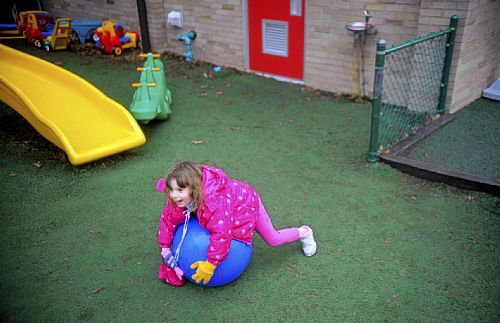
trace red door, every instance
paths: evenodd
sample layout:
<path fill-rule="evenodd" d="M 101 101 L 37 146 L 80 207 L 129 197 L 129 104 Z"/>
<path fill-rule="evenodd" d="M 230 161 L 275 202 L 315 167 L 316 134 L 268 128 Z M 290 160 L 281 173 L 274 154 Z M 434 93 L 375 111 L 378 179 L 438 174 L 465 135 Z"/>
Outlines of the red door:
<path fill-rule="evenodd" d="M 302 80 L 303 76 L 304 46 L 304 4 L 305 0 L 248 0 L 249 48 L 249 61 L 250 69 L 255 71 Z"/>

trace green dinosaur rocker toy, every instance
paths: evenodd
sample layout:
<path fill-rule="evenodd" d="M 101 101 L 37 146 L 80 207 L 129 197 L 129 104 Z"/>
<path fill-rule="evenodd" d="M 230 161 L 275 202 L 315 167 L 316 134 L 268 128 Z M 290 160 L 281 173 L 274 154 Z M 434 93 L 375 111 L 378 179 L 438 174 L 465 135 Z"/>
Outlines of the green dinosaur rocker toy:
<path fill-rule="evenodd" d="M 166 120 L 172 112 L 170 106 L 172 102 L 171 93 L 167 87 L 163 64 L 159 58 L 159 54 L 146 53 L 140 56 L 147 59 L 142 67 L 138 67 L 137 70 L 142 72 L 139 83 L 133 83 L 132 86 L 136 88 L 129 111 L 136 120 L 144 124 L 148 123 L 152 120 Z"/>

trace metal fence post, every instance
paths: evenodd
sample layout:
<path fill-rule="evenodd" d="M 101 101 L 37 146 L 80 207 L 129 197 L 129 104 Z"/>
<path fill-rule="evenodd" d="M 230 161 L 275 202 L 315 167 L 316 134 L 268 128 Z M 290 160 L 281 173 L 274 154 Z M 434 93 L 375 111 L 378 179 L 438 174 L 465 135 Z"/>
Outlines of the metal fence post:
<path fill-rule="evenodd" d="M 436 112 L 439 114 L 443 114 L 445 111 L 445 106 L 448 86 L 450 70 L 451 68 L 452 57 L 455 39 L 456 31 L 458 24 L 458 16 L 454 15 L 450 19 L 450 23 L 449 28 L 451 31 L 449 34 L 448 39 L 446 44 L 445 55 L 445 63 L 443 68 L 443 72 L 441 82 L 440 95 L 438 104 Z"/>
<path fill-rule="evenodd" d="M 377 43 L 374 84 L 372 105 L 371 128 L 370 147 L 367 160 L 371 163 L 375 163 L 377 161 L 379 153 L 379 140 L 378 136 L 381 110 L 382 98 L 383 80 L 386 44 L 386 40 L 380 39 Z"/>
<path fill-rule="evenodd" d="M 146 4 L 145 0 L 137 0 L 137 7 L 139 16 L 140 30 L 141 35 L 142 51 L 145 53 L 150 52 L 151 50 L 149 31 L 147 15 L 147 11 Z"/>

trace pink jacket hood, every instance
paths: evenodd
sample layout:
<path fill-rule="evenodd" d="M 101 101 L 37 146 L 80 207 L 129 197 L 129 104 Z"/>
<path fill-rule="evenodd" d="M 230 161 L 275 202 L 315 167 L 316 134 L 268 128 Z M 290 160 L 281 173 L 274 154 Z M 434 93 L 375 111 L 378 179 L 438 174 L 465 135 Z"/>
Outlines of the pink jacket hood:
<path fill-rule="evenodd" d="M 226 189 L 228 179 L 225 171 L 211 166 L 202 166 L 202 184 L 204 204 L 207 208 L 213 212 L 217 206 L 219 197 Z"/>
<path fill-rule="evenodd" d="M 228 179 L 226 174 L 224 170 L 220 169 L 210 166 L 202 166 L 202 185 L 205 195 L 210 195 L 216 192 L 224 191 Z"/>

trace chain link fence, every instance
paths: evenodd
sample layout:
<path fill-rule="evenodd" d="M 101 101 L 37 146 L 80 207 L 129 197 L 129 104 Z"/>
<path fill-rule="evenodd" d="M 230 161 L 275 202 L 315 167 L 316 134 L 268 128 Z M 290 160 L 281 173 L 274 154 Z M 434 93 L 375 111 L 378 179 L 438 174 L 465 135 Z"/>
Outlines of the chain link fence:
<path fill-rule="evenodd" d="M 377 46 L 377 57 L 376 61 L 370 147 L 368 158 L 369 162 L 376 162 L 379 153 L 389 151 L 391 146 L 414 133 L 424 125 L 435 115 L 444 113 L 446 94 L 454 40 L 458 17 L 453 16 L 450 21 L 450 26 L 446 29 L 385 49 L 385 40 L 379 40 Z"/>

